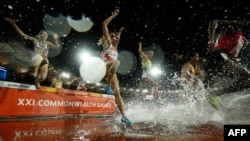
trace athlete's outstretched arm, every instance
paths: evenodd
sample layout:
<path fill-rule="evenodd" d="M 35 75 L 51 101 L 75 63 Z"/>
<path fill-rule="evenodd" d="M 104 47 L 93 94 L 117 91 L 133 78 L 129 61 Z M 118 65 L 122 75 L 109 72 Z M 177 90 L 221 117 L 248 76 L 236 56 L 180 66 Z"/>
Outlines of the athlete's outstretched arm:
<path fill-rule="evenodd" d="M 102 22 L 102 28 L 104 37 L 110 42 L 111 42 L 111 39 L 109 33 L 110 35 L 109 31 L 108 26 L 111 21 L 116 17 L 117 17 L 118 13 L 119 15 L 120 10 L 119 9 L 115 9 L 112 15 L 110 16 Z"/>
<path fill-rule="evenodd" d="M 215 31 L 218 25 L 219 24 L 230 25 L 234 25 L 241 26 L 244 24 L 241 22 L 239 22 L 235 20 L 213 20 L 209 22 L 208 31 L 208 37 L 209 39 L 208 44 L 214 44 L 215 40 Z"/>
<path fill-rule="evenodd" d="M 57 39 L 59 38 L 58 33 L 57 35 L 56 33 L 52 35 L 54 39 L 54 43 L 48 42 L 48 45 L 53 48 L 58 49 L 59 47 L 59 45 Z"/>
<path fill-rule="evenodd" d="M 16 21 L 6 17 L 7 18 L 3 18 L 12 25 L 18 34 L 24 38 L 33 42 L 36 40 L 35 38 L 30 36 L 26 34 L 17 26 Z"/>
<path fill-rule="evenodd" d="M 144 53 L 142 50 L 142 42 L 138 42 L 138 47 L 139 45 L 138 51 L 140 55 L 143 60 L 148 60 L 148 58 Z"/>

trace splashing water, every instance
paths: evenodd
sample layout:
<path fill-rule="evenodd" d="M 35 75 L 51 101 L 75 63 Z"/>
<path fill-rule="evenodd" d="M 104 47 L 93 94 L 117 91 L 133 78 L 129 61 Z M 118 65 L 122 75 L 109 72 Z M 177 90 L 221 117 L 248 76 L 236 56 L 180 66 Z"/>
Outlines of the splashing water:
<path fill-rule="evenodd" d="M 135 126 L 131 130 L 127 131 L 131 133 L 155 134 L 174 135 L 178 135 L 187 134 L 190 130 L 190 126 L 198 126 L 203 124 L 216 123 L 220 125 L 231 123 L 250 123 L 250 108 L 249 110 L 250 102 L 250 90 L 244 92 L 232 93 L 223 95 L 219 97 L 219 100 L 224 107 L 220 110 L 214 109 L 205 98 L 206 93 L 207 91 L 202 83 L 199 83 L 199 88 L 195 90 L 187 90 L 188 93 L 180 92 L 174 93 L 178 98 L 178 102 L 170 96 L 164 97 L 164 106 L 158 103 L 153 101 L 144 101 L 140 99 L 139 100 L 135 98 L 127 103 L 126 112 L 128 117 L 130 117 L 133 121 Z"/>
<path fill-rule="evenodd" d="M 246 90 L 240 92 L 230 93 L 220 96 L 220 101 L 224 107 L 225 120 L 225 124 L 249 124 L 250 122 L 250 89 L 246 89 Z"/>

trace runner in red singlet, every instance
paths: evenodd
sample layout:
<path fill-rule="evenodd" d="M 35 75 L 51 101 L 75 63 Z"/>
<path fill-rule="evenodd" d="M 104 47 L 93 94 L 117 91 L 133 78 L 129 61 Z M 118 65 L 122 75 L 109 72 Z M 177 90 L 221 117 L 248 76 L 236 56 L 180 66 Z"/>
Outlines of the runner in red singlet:
<path fill-rule="evenodd" d="M 247 41 L 243 34 L 243 29 L 247 26 L 249 22 L 245 20 L 239 21 L 216 20 L 212 20 L 209 24 L 208 33 L 209 38 L 207 51 L 208 51 L 207 61 L 205 65 L 205 70 L 208 77 L 205 81 L 211 84 L 212 80 L 219 75 L 225 77 L 235 79 L 234 83 L 227 87 L 225 87 L 219 92 L 212 92 L 215 93 L 222 94 L 228 92 L 232 92 L 242 90 L 250 87 L 250 72 L 244 67 L 240 65 L 235 63 L 234 60 L 239 54 L 240 50 L 246 45 Z M 228 27 L 226 28 L 221 27 L 220 29 L 224 29 L 220 33 L 216 34 L 216 29 L 221 25 Z"/>

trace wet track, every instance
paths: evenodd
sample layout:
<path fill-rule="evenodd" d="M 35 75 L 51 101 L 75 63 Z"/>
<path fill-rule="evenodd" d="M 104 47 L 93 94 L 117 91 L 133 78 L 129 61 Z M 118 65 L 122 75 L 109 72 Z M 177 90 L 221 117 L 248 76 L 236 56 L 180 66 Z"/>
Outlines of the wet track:
<path fill-rule="evenodd" d="M 171 133 L 171 129 L 168 129 L 167 125 L 163 125 L 141 122 L 135 123 L 130 127 L 125 128 L 124 124 L 116 123 L 115 119 L 106 117 L 92 118 L 82 118 L 66 118 L 52 119 L 54 118 L 46 119 L 23 119 L 19 121 L 4 121 L 0 123 L 1 128 L 0 131 L 0 139 L 3 141 L 40 141 L 44 140 L 51 141 L 97 141 L 124 141 L 122 140 L 131 141 L 166 141 L 175 140 L 179 141 L 184 140 L 189 141 L 209 141 L 213 140 L 217 141 L 222 140 L 223 136 L 222 128 L 217 125 L 213 124 L 204 124 L 193 126 L 189 126 L 182 129 L 184 131 L 181 133 Z"/>
<path fill-rule="evenodd" d="M 177 102 L 169 96 L 164 98 L 164 106 L 153 102 L 141 102 L 134 100 L 126 101 L 127 107 L 126 106 L 127 116 L 131 118 L 133 122 L 132 126 L 127 127 L 121 122 L 121 118 L 119 112 L 115 115 L 105 116 L 88 116 L 70 117 L 47 117 L 25 118 L 17 118 L 1 119 L 0 126 L 0 141 L 71 141 L 174 141 L 222 141 L 224 137 L 223 128 L 224 124 L 249 124 L 250 115 L 249 111 L 250 101 L 250 95 L 248 91 L 237 93 L 231 93 L 218 97 L 223 106 L 221 110 L 215 110 L 206 100 L 200 100 L 185 102 Z"/>

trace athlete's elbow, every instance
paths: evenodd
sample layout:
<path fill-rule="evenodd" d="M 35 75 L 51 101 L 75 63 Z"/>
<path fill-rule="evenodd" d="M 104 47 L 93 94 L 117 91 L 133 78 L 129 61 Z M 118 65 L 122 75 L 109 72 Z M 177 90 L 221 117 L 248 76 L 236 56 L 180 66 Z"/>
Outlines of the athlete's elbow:
<path fill-rule="evenodd" d="M 108 23 L 107 21 L 103 21 L 102 24 L 103 29 L 105 27 L 107 27 Z"/>

